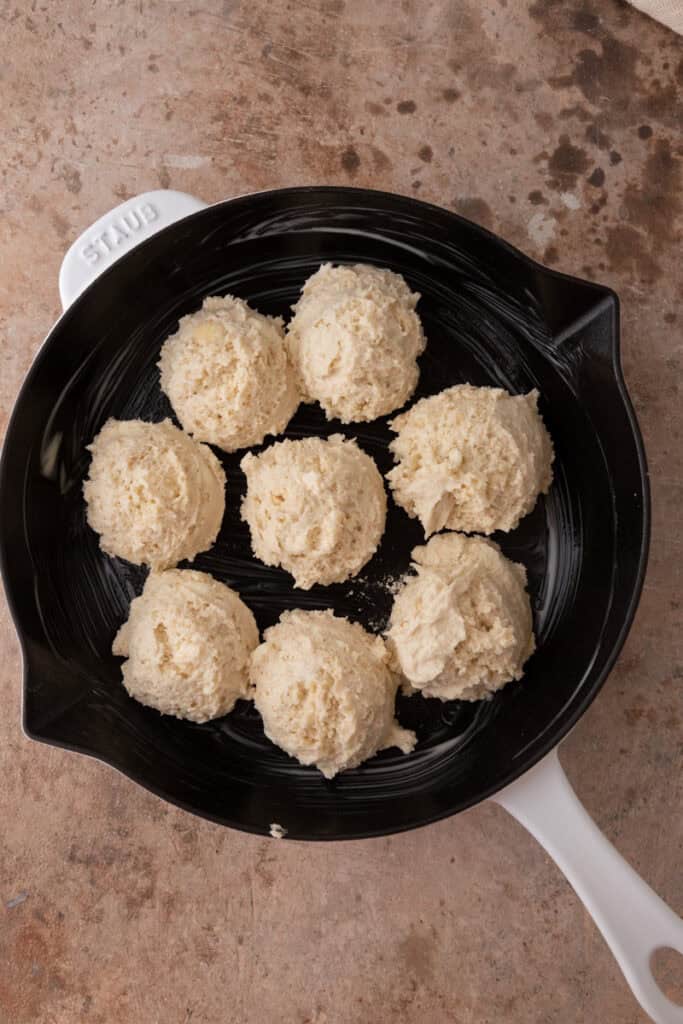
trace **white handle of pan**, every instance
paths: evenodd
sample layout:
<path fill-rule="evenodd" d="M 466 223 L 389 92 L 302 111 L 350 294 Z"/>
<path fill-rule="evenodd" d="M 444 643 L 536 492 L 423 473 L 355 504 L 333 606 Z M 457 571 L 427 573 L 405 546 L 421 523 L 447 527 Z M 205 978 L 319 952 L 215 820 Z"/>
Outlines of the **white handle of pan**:
<path fill-rule="evenodd" d="M 88 285 L 125 253 L 163 228 L 188 215 L 206 207 L 206 203 L 188 194 L 171 190 L 154 190 L 129 199 L 101 217 L 73 243 L 64 257 L 59 276 L 59 287 L 62 306 L 65 311 Z"/>
<path fill-rule="evenodd" d="M 651 957 L 658 948 L 671 947 L 683 955 L 683 922 L 636 873 L 602 834 L 578 800 L 559 762 L 557 752 L 553 751 L 527 773 L 493 797 L 537 839 L 563 872 L 593 918 L 616 959 L 638 1002 L 656 1024 L 683 1024 L 683 1008 L 670 1001 L 658 987 L 651 970 Z"/>

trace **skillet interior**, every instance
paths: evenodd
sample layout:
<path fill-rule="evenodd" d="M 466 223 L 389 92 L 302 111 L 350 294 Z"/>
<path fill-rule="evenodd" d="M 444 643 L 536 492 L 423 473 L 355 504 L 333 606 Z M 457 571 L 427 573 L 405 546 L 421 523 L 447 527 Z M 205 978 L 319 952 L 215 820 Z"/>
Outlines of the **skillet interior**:
<path fill-rule="evenodd" d="M 488 233 L 450 213 L 410 199 L 362 190 L 310 188 L 258 194 L 217 205 L 168 228 L 113 265 L 57 323 L 27 378 L 9 428 L 1 475 L 0 531 L 6 586 L 25 653 L 25 727 L 30 736 L 98 756 L 166 798 L 227 825 L 263 833 L 277 820 L 293 839 L 349 838 L 390 832 L 430 822 L 479 801 L 530 767 L 567 732 L 596 693 L 623 642 L 640 590 L 647 546 L 648 500 L 642 445 L 618 367 L 617 298 L 606 289 L 546 271 Z M 244 297 L 262 311 L 286 316 L 304 280 L 324 260 L 373 262 L 400 272 L 423 297 L 418 307 L 429 341 L 416 398 L 462 381 L 523 392 L 535 386 L 557 450 L 553 491 L 513 533 L 496 537 L 506 554 L 527 566 L 539 648 L 521 682 L 509 685 L 490 702 L 471 704 L 399 697 L 398 718 L 418 733 L 419 747 L 409 758 L 390 750 L 331 782 L 297 764 L 265 740 L 257 713 L 245 702 L 224 720 L 200 726 L 165 718 L 127 698 L 110 645 L 132 597 L 142 589 L 145 571 L 103 555 L 86 523 L 81 487 L 89 463 L 85 447 L 109 416 L 158 420 L 172 413 L 158 386 L 157 352 L 181 315 L 198 308 L 204 295 L 229 292 Z M 390 502 L 386 533 L 379 551 L 357 580 L 307 592 L 292 590 L 289 575 L 254 562 L 238 506 L 244 487 L 238 456 L 220 454 L 228 475 L 227 514 L 216 547 L 192 563 L 239 590 L 264 628 L 286 607 L 333 608 L 375 630 L 383 628 L 392 600 L 387 583 L 407 569 L 411 548 L 423 539 L 418 524 Z M 355 436 L 384 472 L 391 466 L 386 421 L 344 427 L 303 405 L 285 435 L 292 437 L 340 432 Z"/>

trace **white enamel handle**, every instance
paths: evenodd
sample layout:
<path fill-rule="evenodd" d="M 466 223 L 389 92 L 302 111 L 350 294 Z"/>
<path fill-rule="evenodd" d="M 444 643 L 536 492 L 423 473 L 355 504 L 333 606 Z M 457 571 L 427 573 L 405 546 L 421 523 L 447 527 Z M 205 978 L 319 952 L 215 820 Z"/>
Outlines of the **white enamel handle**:
<path fill-rule="evenodd" d="M 557 754 L 554 750 L 532 769 L 492 798 L 523 825 L 537 839 L 559 866 L 593 918 L 619 964 L 638 1002 L 656 1024 L 683 1024 L 683 1008 L 671 1002 L 660 990 L 651 972 L 651 955 L 660 947 L 671 947 L 683 955 L 683 922 L 637 874 L 602 834 L 576 797 L 560 764 Z"/>
<path fill-rule="evenodd" d="M 171 190 L 156 190 L 131 198 L 101 217 L 73 243 L 64 257 L 59 276 L 59 287 L 62 306 L 65 311 L 88 285 L 115 261 L 135 246 L 163 228 L 188 215 L 206 207 L 206 203 L 188 194 Z"/>

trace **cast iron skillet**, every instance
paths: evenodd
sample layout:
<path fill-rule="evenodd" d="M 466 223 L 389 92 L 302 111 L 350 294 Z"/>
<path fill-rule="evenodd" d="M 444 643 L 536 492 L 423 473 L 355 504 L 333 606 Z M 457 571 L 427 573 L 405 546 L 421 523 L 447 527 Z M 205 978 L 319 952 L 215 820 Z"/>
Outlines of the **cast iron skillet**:
<path fill-rule="evenodd" d="M 166 799 L 227 825 L 263 834 L 277 821 L 296 839 L 333 839 L 379 835 L 421 825 L 466 808 L 511 782 L 557 744 L 593 699 L 622 646 L 641 589 L 648 539 L 648 490 L 642 442 L 619 368 L 617 296 L 606 289 L 543 269 L 484 230 L 444 210 L 398 196 L 348 189 L 302 188 L 247 196 L 210 207 L 163 230 L 112 265 L 70 307 L 51 332 L 24 384 L 9 427 L 1 469 L 0 538 L 7 590 L 23 645 L 25 661 L 24 725 L 29 736 L 99 756 Z M 401 273 L 422 296 L 418 307 L 428 339 L 416 398 L 459 382 L 501 386 L 516 394 L 538 387 L 541 411 L 556 446 L 555 479 L 551 492 L 514 533 L 497 536 L 505 554 L 527 565 L 538 646 L 522 681 L 504 688 L 491 702 L 465 703 L 399 697 L 398 718 L 419 735 L 414 755 L 386 752 L 329 783 L 314 769 L 303 768 L 265 740 L 258 714 L 246 703 L 220 722 L 199 726 L 162 716 L 130 699 L 120 683 L 120 661 L 110 654 L 112 638 L 144 581 L 145 571 L 104 555 L 86 521 L 81 486 L 90 462 L 86 448 L 108 417 L 159 420 L 174 413 L 159 387 L 156 363 L 160 347 L 181 316 L 198 308 L 204 295 L 230 293 L 243 297 L 264 313 L 287 316 L 305 279 L 325 260 L 376 263 Z M 227 512 L 217 545 L 193 563 L 236 589 L 254 611 L 261 629 L 274 623 L 284 607 L 331 608 L 377 631 L 386 623 L 392 599 L 385 581 L 407 570 L 411 548 L 424 540 L 420 526 L 390 501 L 386 533 L 378 552 L 357 580 L 306 592 L 294 590 L 288 573 L 255 562 L 238 508 L 244 484 L 237 455 L 217 452 L 228 474 Z M 326 421 L 318 406 L 304 405 L 286 430 L 288 438 L 341 432 L 356 437 L 384 472 L 392 466 L 386 420 L 348 426 Z"/>
<path fill-rule="evenodd" d="M 482 229 L 447 211 L 403 197 L 365 190 L 312 187 L 250 195 L 208 207 L 180 193 L 156 192 L 127 202 L 79 238 L 67 256 L 60 281 L 63 299 L 70 300 L 106 265 L 55 325 L 28 374 L 9 425 L 0 472 L 0 546 L 5 584 L 24 653 L 24 727 L 30 737 L 99 757 L 162 797 L 219 823 L 265 835 L 275 821 L 294 839 L 344 839 L 387 834 L 436 821 L 509 787 L 496 798 L 546 844 L 593 913 L 643 1006 L 659 1020 L 682 1019 L 653 983 L 645 957 L 662 941 L 683 949 L 679 921 L 598 834 L 576 803 L 552 756 L 509 788 L 558 744 L 594 698 L 622 647 L 642 588 L 649 531 L 648 483 L 642 442 L 619 367 L 617 298 L 610 290 L 545 269 Z M 246 702 L 221 721 L 200 726 L 162 716 L 130 699 L 120 683 L 120 664 L 110 653 L 112 639 L 144 581 L 143 570 L 103 555 L 86 523 L 81 486 L 88 469 L 87 445 L 109 417 L 157 420 L 173 414 L 159 387 L 156 363 L 162 341 L 209 294 L 233 293 L 266 313 L 286 316 L 305 279 L 324 261 L 373 263 L 399 271 L 422 296 L 419 308 L 428 339 L 415 398 L 459 382 L 500 386 L 518 394 L 538 387 L 541 411 L 556 445 L 555 479 L 551 492 L 513 533 L 496 537 L 507 555 L 527 565 L 538 646 L 522 680 L 481 704 L 398 698 L 398 717 L 419 736 L 413 755 L 387 751 L 329 783 L 316 770 L 301 767 L 265 739 L 259 717 Z M 423 539 L 418 524 L 390 502 L 386 533 L 379 550 L 360 577 L 346 584 L 297 592 L 287 573 L 255 563 L 238 510 L 244 483 L 237 456 L 219 453 L 228 475 L 227 513 L 216 547 L 192 563 L 238 590 L 264 629 L 287 607 L 331 608 L 379 632 L 391 608 L 390 581 L 408 569 L 411 548 Z M 325 420 L 317 406 L 302 406 L 285 433 L 291 438 L 340 432 L 356 437 L 384 472 L 391 467 L 386 419 L 350 427 Z M 626 928 L 621 911 L 626 890 L 641 910 L 637 927 Z"/>

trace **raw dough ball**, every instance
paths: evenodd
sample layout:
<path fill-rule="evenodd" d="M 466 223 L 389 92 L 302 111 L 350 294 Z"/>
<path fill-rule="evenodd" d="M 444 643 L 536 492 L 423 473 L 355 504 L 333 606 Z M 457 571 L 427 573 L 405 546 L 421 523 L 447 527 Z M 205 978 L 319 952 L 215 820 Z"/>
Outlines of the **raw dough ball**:
<path fill-rule="evenodd" d="M 264 316 L 253 310 L 242 299 L 226 296 L 206 298 L 200 311 L 182 318 L 177 333 L 168 338 L 162 349 L 159 363 L 162 389 L 168 396 L 175 412 L 184 428 L 199 440 L 214 444 L 229 452 L 261 443 L 267 435 L 281 433 L 292 417 L 300 401 L 294 374 L 287 355 L 281 319 Z"/>
<path fill-rule="evenodd" d="M 242 459 L 241 466 L 247 476 L 247 492 L 242 505 L 242 517 L 250 527 L 253 552 L 259 559 L 269 565 L 281 565 L 294 576 L 297 587 L 308 589 L 316 583 L 325 584 L 343 581 L 356 574 L 375 552 L 384 531 L 386 512 L 386 497 L 383 480 L 372 458 L 360 449 L 354 440 L 346 440 L 342 435 L 332 435 L 326 440 L 316 437 L 293 441 L 287 440 L 276 443 L 257 456 L 249 454 Z"/>
<path fill-rule="evenodd" d="M 148 576 L 141 596 L 132 600 L 128 620 L 119 630 L 112 647 L 114 655 L 127 658 L 122 667 L 124 687 L 137 700 L 166 714 L 200 723 L 222 716 L 231 711 L 237 699 L 249 697 L 248 661 L 259 641 L 258 630 L 252 613 L 235 592 L 206 574 L 191 570 L 171 570 Z"/>
<path fill-rule="evenodd" d="M 526 572 L 523 566 L 505 558 L 496 544 L 483 538 L 448 533 L 433 537 L 427 545 L 416 548 L 411 552 L 417 576 L 409 577 L 395 599 L 386 640 L 394 663 L 411 685 L 425 694 L 443 699 L 478 700 L 499 689 L 508 681 L 521 678 L 524 664 L 535 648 L 530 604 L 526 589 Z"/>
<path fill-rule="evenodd" d="M 256 706 L 262 716 L 266 734 L 272 741 L 305 765 L 315 764 L 326 778 L 331 778 L 340 771 L 357 766 L 381 749 L 397 745 L 405 754 L 412 749 L 416 741 L 413 733 L 400 727 L 393 717 L 397 680 L 388 667 L 388 655 L 382 638 L 370 636 L 360 625 L 334 615 L 331 611 L 303 611 L 299 609 L 283 613 L 278 624 L 266 630 L 263 643 L 254 652 L 251 662 L 251 678 Z"/>
<path fill-rule="evenodd" d="M 424 350 L 425 342 L 420 320 L 415 310 L 419 295 L 412 292 L 400 274 L 363 264 L 335 267 L 325 264 L 306 281 L 288 328 L 287 343 L 299 376 L 301 388 L 308 401 L 319 401 L 329 419 L 337 417 L 344 422 L 373 420 L 402 406 L 414 391 L 419 375 L 416 358 Z"/>
<path fill-rule="evenodd" d="M 88 449 L 92 454 L 90 474 L 83 487 L 89 525 L 100 535 L 100 546 L 108 554 L 157 569 L 170 567 L 211 547 L 219 531 L 225 508 L 225 474 L 213 451 L 189 437 L 167 420 L 153 425 L 139 420 L 123 421 L 109 419 Z"/>
<path fill-rule="evenodd" d="M 547 492 L 552 480 L 553 446 L 537 409 L 538 391 L 513 397 L 502 389 L 457 385 L 416 403 L 411 409 L 395 418 L 389 425 L 399 435 L 389 446 L 399 464 L 387 474 L 395 499 L 412 517 L 419 517 L 427 536 L 444 528 L 489 534 L 497 530 L 510 531 L 533 509 L 539 494 Z"/>

